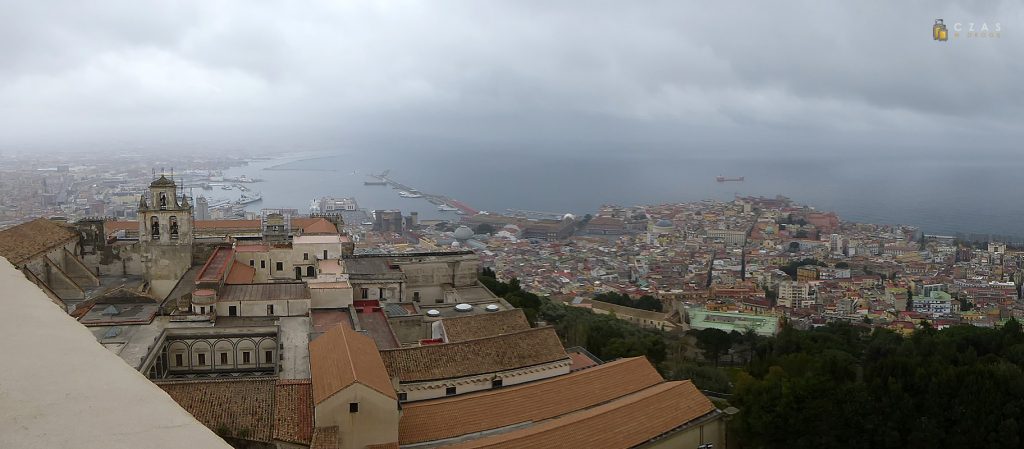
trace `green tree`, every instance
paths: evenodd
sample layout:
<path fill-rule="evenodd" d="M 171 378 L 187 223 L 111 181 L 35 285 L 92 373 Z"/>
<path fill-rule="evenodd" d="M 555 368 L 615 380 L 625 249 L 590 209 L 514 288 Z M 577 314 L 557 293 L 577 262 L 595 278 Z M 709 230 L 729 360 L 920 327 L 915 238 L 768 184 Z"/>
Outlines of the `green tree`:
<path fill-rule="evenodd" d="M 691 331 L 696 338 L 697 342 L 696 345 L 703 353 L 706 360 L 713 361 L 717 368 L 719 360 L 722 355 L 728 352 L 732 345 L 733 339 L 729 334 L 721 330 L 712 328 L 708 328 L 696 331 Z"/>
<path fill-rule="evenodd" d="M 474 230 L 476 234 L 491 234 L 495 232 L 494 226 L 488 223 L 480 223 Z"/>
<path fill-rule="evenodd" d="M 634 304 L 634 307 L 640 309 L 658 312 L 663 312 L 663 303 L 658 299 L 650 295 L 644 295 L 638 298 Z"/>

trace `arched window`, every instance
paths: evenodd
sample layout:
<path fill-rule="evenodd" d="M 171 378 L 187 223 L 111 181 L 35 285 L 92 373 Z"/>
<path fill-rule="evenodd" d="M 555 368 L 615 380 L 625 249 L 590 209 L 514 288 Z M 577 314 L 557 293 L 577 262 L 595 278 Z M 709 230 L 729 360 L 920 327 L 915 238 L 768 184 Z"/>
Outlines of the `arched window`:
<path fill-rule="evenodd" d="M 169 235 L 171 239 L 178 239 L 178 224 L 176 216 L 169 216 Z"/>
<path fill-rule="evenodd" d="M 160 209 L 162 210 L 167 208 L 167 197 L 165 192 L 160 192 L 160 196 L 159 203 Z"/>
<path fill-rule="evenodd" d="M 159 218 L 154 215 L 151 219 L 151 236 L 155 239 L 159 239 L 160 231 Z"/>

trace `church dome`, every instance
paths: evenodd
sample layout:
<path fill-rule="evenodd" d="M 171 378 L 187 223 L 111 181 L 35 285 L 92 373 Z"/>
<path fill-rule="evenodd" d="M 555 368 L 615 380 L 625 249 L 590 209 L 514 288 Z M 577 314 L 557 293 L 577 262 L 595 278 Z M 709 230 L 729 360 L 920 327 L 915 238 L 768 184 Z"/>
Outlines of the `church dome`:
<path fill-rule="evenodd" d="M 459 226 L 454 232 L 454 237 L 458 240 L 467 240 L 473 237 L 474 233 L 469 227 L 465 226 Z"/>

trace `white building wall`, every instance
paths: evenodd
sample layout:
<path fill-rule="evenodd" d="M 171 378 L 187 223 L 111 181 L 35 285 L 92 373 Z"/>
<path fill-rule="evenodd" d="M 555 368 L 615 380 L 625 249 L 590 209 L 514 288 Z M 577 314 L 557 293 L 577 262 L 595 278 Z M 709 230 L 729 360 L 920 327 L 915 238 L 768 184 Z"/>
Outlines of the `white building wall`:
<path fill-rule="evenodd" d="M 399 385 L 398 392 L 406 394 L 406 402 L 446 397 L 447 387 L 456 387 L 456 394 L 461 394 L 491 389 L 493 378 L 497 377 L 502 379 L 502 386 L 509 386 L 548 378 L 569 373 L 571 363 L 566 359 L 537 366 L 482 375 L 427 382 L 403 383 Z"/>
<path fill-rule="evenodd" d="M 355 383 L 327 398 L 314 407 L 314 421 L 317 427 L 339 426 L 339 447 L 347 449 L 362 449 L 369 445 L 390 443 L 398 441 L 398 433 L 400 412 L 395 400 L 379 392 L 359 383 Z M 358 403 L 358 412 L 352 413 L 349 408 L 351 403 Z"/>
<path fill-rule="evenodd" d="M 305 299 L 285 300 L 258 300 L 232 301 L 218 300 L 216 307 L 218 317 L 236 316 L 249 317 L 280 316 L 305 316 L 309 314 L 310 301 Z M 231 307 L 235 307 L 236 315 L 231 315 Z M 274 306 L 272 312 L 268 309 L 269 304 Z"/>

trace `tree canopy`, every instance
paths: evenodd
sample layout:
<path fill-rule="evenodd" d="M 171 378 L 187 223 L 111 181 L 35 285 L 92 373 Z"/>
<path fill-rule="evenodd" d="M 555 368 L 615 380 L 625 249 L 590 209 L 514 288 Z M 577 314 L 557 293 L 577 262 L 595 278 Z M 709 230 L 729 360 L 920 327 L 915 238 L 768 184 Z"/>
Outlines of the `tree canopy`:
<path fill-rule="evenodd" d="M 594 299 L 600 301 L 645 310 L 659 312 L 663 312 L 663 305 L 661 301 L 650 295 L 644 295 L 634 300 L 628 295 L 615 292 L 603 292 L 595 295 Z"/>
<path fill-rule="evenodd" d="M 786 265 L 779 269 L 787 274 L 792 278 L 796 280 L 797 274 L 797 270 L 800 266 L 813 265 L 824 267 L 828 265 L 816 259 L 812 258 L 805 258 L 801 260 L 795 260 L 790 262 Z"/>
<path fill-rule="evenodd" d="M 1012 321 L 999 330 L 959 326 L 940 331 L 927 327 L 906 338 L 887 330 L 835 324 L 804 332 L 785 326 L 776 338 L 768 339 L 757 352 L 749 370 L 738 375 L 732 403 L 742 410 L 735 425 L 745 446 L 770 448 L 923 447 L 1019 447 L 1024 434 L 1024 335 L 1018 322 Z"/>
<path fill-rule="evenodd" d="M 689 332 L 696 337 L 696 345 L 704 354 L 705 358 L 714 362 L 716 367 L 721 356 L 729 351 L 733 343 L 733 338 L 726 332 L 718 329 L 710 328 Z"/>
<path fill-rule="evenodd" d="M 499 281 L 492 276 L 493 271 L 482 271 L 480 278 L 481 282 L 496 294 L 502 297 L 512 305 L 523 310 L 531 324 L 541 320 L 554 327 L 567 346 L 581 346 L 605 361 L 623 357 L 645 356 L 656 365 L 664 361 L 667 356 L 666 333 L 657 330 L 641 328 L 611 315 L 597 314 L 585 309 L 554 303 L 549 299 L 523 290 L 515 278 L 510 279 L 508 283 Z"/>
<path fill-rule="evenodd" d="M 496 231 L 495 230 L 494 226 L 488 223 L 482 223 L 477 226 L 474 230 L 476 234 L 490 234 Z"/>

